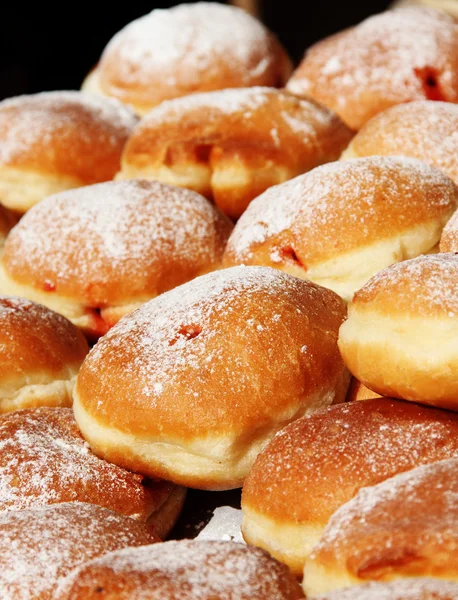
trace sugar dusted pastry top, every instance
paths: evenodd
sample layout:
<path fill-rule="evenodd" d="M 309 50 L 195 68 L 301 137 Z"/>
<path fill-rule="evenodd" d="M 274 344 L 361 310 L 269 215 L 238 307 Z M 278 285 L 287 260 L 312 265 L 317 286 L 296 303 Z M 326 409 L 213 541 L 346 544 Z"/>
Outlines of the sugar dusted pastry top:
<path fill-rule="evenodd" d="M 294 73 L 287 86 L 292 92 L 311 97 L 332 109 L 353 129 L 358 129 L 374 115 L 396 104 L 420 99 L 443 100 L 449 102 L 458 102 L 458 27 L 453 18 L 442 12 L 422 7 L 407 7 L 385 12 L 368 18 L 358 25 L 318 42 L 307 51 L 302 62 Z"/>
<path fill-rule="evenodd" d="M 136 107 L 142 113 L 163 100 L 196 92 L 235 87 L 262 85 L 283 87 L 291 71 L 290 61 L 277 39 L 259 22 L 241 9 L 210 2 L 199 2 L 179 5 L 165 10 L 156 10 L 132 22 L 115 35 L 104 51 L 97 69 L 99 84 L 102 93 L 113 96 Z"/>
<path fill-rule="evenodd" d="M 7 274 L 17 282 L 57 296 L 69 297 L 87 306 L 96 308 L 138 300 L 143 301 L 219 265 L 225 242 L 232 228 L 231 223 L 206 200 L 194 192 L 150 181 L 135 180 L 122 182 L 111 182 L 64 192 L 49 197 L 34 207 L 21 221 L 8 238 L 2 260 Z"/>
<path fill-rule="evenodd" d="M 131 110 L 116 100 L 89 95 L 74 91 L 57 91 L 21 96 L 5 100 L 0 103 L 0 169 L 5 166 L 38 172 L 44 175 L 66 176 L 73 178 L 78 185 L 92 184 L 112 179 L 119 168 L 120 157 L 123 147 L 136 123 L 137 119 Z"/>
<path fill-rule="evenodd" d="M 0 417 L 0 511 L 22 510 L 56 503 L 75 501 L 93 503 L 144 521 L 166 500 L 173 486 L 165 482 L 149 482 L 143 476 L 129 472 L 99 458 L 92 453 L 81 435 L 74 419 L 72 410 L 65 408 L 40 408 L 19 411 Z"/>
<path fill-rule="evenodd" d="M 286 567 L 272 558 L 262 550 L 233 542 L 199 541 L 184 540 L 166 542 L 157 546 L 127 549 L 111 553 L 79 567 L 63 581 L 56 596 L 56 600 L 107 600 L 115 597 L 120 600 L 129 600 L 133 598 L 179 598 L 183 600 L 210 600 L 218 598 L 226 600 L 295 600 L 304 597 L 298 585 Z"/>

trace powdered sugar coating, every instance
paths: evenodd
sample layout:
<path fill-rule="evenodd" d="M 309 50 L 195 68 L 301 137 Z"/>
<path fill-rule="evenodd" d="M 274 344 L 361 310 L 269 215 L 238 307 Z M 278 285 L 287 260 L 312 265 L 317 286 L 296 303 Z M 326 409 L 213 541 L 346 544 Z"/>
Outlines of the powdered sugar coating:
<path fill-rule="evenodd" d="M 422 466 L 398 475 L 375 486 L 364 488 L 351 500 L 340 508 L 332 517 L 320 541 L 315 547 L 310 558 L 314 563 L 322 563 L 336 571 L 347 570 L 354 576 L 367 580 L 393 578 L 402 574 L 420 573 L 446 579 L 455 572 L 455 558 L 458 547 L 458 533 L 456 527 L 458 515 L 458 459 L 449 459 Z"/>
<path fill-rule="evenodd" d="M 454 318 L 458 317 L 458 256 L 450 253 L 441 253 L 434 255 L 425 255 L 388 267 L 377 274 L 360 290 L 355 295 L 353 303 L 360 311 L 365 305 L 369 309 L 375 309 L 382 312 L 387 311 L 390 315 L 394 311 L 428 317 L 435 316 Z"/>
<path fill-rule="evenodd" d="M 146 106 L 157 104 L 162 100 L 198 91 L 255 85 L 282 85 L 289 74 L 288 59 L 270 32 L 258 21 L 241 9 L 210 2 L 199 2 L 180 5 L 164 10 L 157 9 L 131 23 L 114 36 L 104 51 L 98 70 L 101 86 L 104 92 Z"/>
<path fill-rule="evenodd" d="M 333 513 L 362 487 L 376 484 L 401 472 L 439 460 L 458 457 L 458 416 L 453 413 L 384 398 L 338 405 L 321 410 L 296 421 L 280 431 L 259 456 L 244 485 L 241 507 L 281 523 L 317 526 L 325 525 Z"/>
<path fill-rule="evenodd" d="M 456 582 L 425 578 L 410 578 L 384 583 L 372 582 L 361 586 L 348 588 L 329 593 L 325 596 L 317 596 L 315 600 L 458 600 L 458 585 Z"/>
<path fill-rule="evenodd" d="M 67 175 L 82 180 L 81 185 L 111 179 L 119 167 L 119 162 L 122 149 L 137 121 L 133 112 L 117 100 L 89 95 L 74 91 L 58 91 L 21 96 L 5 100 L 0 103 L 0 165 L 5 165 L 36 170 L 45 174 Z"/>
<path fill-rule="evenodd" d="M 157 546 L 151 546 L 114 552 L 81 567 L 71 574 L 61 585 L 57 596 L 59 600 L 106 598 L 116 592 L 116 598 L 143 600 L 155 598 L 179 598 L 183 600 L 210 600 L 217 597 L 226 600 L 291 600 L 303 597 L 296 582 L 285 566 L 280 564 L 262 550 L 231 542 L 203 542 L 183 540 L 166 542 Z"/>
<path fill-rule="evenodd" d="M 92 350 L 79 374 L 76 393 L 88 412 L 101 421 L 124 431 L 135 431 L 137 435 L 165 439 L 205 438 L 210 435 L 238 436 L 248 428 L 255 439 L 254 429 L 265 432 L 278 426 L 277 420 L 289 419 L 308 410 L 308 406 L 327 405 L 342 398 L 345 371 L 336 347 L 337 331 L 345 316 L 344 304 L 336 294 L 312 283 L 300 280 L 275 270 L 261 267 L 238 267 L 214 272 L 196 279 L 157 298 L 121 320 Z M 124 398 L 129 398 L 130 412 L 122 410 Z M 122 378 L 118 361 L 122 361 Z"/>
<path fill-rule="evenodd" d="M 163 482 L 151 483 L 142 476 L 124 470 L 95 456 L 79 432 L 71 409 L 38 408 L 11 413 L 0 418 L 0 511 L 21 510 L 62 502 L 76 501 L 93 503 L 144 521 L 166 500 L 173 486 Z"/>
<path fill-rule="evenodd" d="M 106 553 L 126 547 L 151 544 L 157 541 L 144 525 L 127 517 L 94 505 L 78 503 L 63 503 L 44 508 L 0 513 L 0 595 L 3 600 L 50 600 L 58 581 L 80 564 Z"/>
<path fill-rule="evenodd" d="M 8 237 L 2 261 L 8 274 L 18 281 L 59 295 L 73 297 L 87 306 L 100 307 L 135 300 L 145 300 L 198 275 L 217 267 L 232 225 L 215 207 L 195 192 L 151 181 L 134 180 L 121 182 L 110 182 L 60 193 L 49 197 L 30 210 Z"/>
<path fill-rule="evenodd" d="M 422 223 L 428 223 L 434 220 L 443 221 L 456 209 L 458 194 L 453 182 L 438 170 L 417 160 L 400 157 L 373 157 L 329 163 L 270 189 L 253 201 L 238 222 L 228 241 L 226 256 L 235 263 L 256 264 L 258 251 L 268 255 L 273 266 L 281 267 L 289 258 L 281 253 L 285 246 L 291 246 L 304 267 L 371 244 L 376 240 L 388 239 Z M 345 235 L 341 230 L 345 223 Z"/>
<path fill-rule="evenodd" d="M 372 16 L 355 27 L 319 42 L 306 53 L 303 61 L 288 83 L 288 88 L 293 92 L 311 96 L 337 112 L 349 126 L 358 129 L 375 114 L 402 102 L 423 99 L 444 100 L 450 102 L 458 102 L 458 27 L 453 19 L 444 13 L 423 7 L 407 7 Z"/>
<path fill-rule="evenodd" d="M 381 113 L 368 122 L 365 126 L 353 139 L 348 150 L 349 154 L 353 156 L 386 155 L 400 155 L 419 159 L 441 170 L 458 184 L 458 106 L 449 102 L 443 102 L 423 100 L 395 106 Z"/>

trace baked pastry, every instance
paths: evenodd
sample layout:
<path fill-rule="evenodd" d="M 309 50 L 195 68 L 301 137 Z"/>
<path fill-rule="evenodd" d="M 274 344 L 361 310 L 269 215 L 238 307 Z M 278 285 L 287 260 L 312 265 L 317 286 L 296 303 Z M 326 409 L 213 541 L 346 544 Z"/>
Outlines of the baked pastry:
<path fill-rule="evenodd" d="M 199 92 L 238 87 L 263 86 L 283 87 L 292 71 L 291 63 L 285 51 L 274 35 L 259 22 L 241 9 L 210 2 L 200 2 L 179 5 L 165 10 L 156 10 L 130 23 L 114 36 L 104 51 L 98 65 L 89 75 L 83 85 L 83 90 L 114 97 L 132 106 L 138 114 L 143 115 L 164 100 Z"/>
<path fill-rule="evenodd" d="M 16 224 L 18 220 L 16 215 L 11 211 L 2 205 L 0 203 L 0 250 L 2 249 L 7 236 L 12 227 Z"/>
<path fill-rule="evenodd" d="M 331 163 L 270 189 L 253 201 L 236 226 L 228 241 L 223 261 L 224 266 L 239 264 L 263 265 L 278 268 L 298 277 L 309 279 L 331 289 L 347 301 L 373 275 L 388 265 L 431 251 L 439 241 L 443 227 L 456 208 L 458 197 L 458 190 L 450 179 L 437 170 L 418 161 L 397 157 L 370 157 L 363 159 Z"/>
<path fill-rule="evenodd" d="M 293 93 L 313 98 L 336 112 L 351 128 L 358 130 L 376 114 L 394 105 L 422 99 L 458 102 L 458 27 L 455 20 L 445 13 L 430 8 L 408 7 L 389 11 L 370 17 L 355 27 L 345 30 L 318 42 L 307 51 L 303 60 L 287 84 L 287 88 Z"/>
<path fill-rule="evenodd" d="M 79 428 L 95 453 L 128 469 L 195 488 L 218 490 L 240 487 L 257 454 L 276 432 L 293 420 L 320 407 L 344 400 L 349 380 L 336 346 L 336 334 L 346 312 L 342 300 L 331 291 L 271 269 L 256 267 L 240 267 L 215 272 L 196 279 L 148 303 L 124 319 L 96 344 L 81 369 L 74 395 L 74 411 Z"/>
<path fill-rule="evenodd" d="M 365 386 L 355 378 L 352 376 L 346 399 L 347 402 L 364 400 L 376 398 L 382 396 L 374 392 Z"/>
<path fill-rule="evenodd" d="M 339 348 L 346 363 L 353 375 L 367 387 L 379 394 L 433 405 L 458 411 L 458 381 L 455 375 L 458 363 L 458 357 L 455 342 L 455 330 L 458 320 L 458 255 L 442 254 L 423 256 L 391 266 L 377 274 L 360 290 L 356 293 L 349 307 L 348 318 L 339 331 Z"/>
<path fill-rule="evenodd" d="M 421 465 L 448 458 L 458 458 L 458 415 L 410 403 L 384 398 L 338 405 L 321 410 L 296 421 L 281 431 L 260 454 L 245 481 L 242 497 L 243 522 L 242 531 L 247 542 L 261 547 L 290 567 L 295 574 L 301 574 L 308 555 L 318 541 L 332 514 L 361 488 L 376 484 L 399 473 Z"/>
<path fill-rule="evenodd" d="M 419 101 L 393 107 L 373 118 L 359 131 L 343 154 L 342 159 L 355 158 L 374 155 L 400 155 L 418 159 L 438 168 L 458 184 L 458 139 L 456 133 L 458 126 L 458 105 L 444 102 Z"/>
<path fill-rule="evenodd" d="M 127 182 L 110 182 L 60 193 L 47 198 L 26 215 L 8 237 L 0 263 L 0 290 L 36 300 L 64 315 L 92 338 L 102 335 L 123 316 L 147 300 L 196 276 L 219 267 L 226 241 L 232 229 L 230 221 L 205 199 L 194 192 L 150 181 L 136 180 Z"/>
<path fill-rule="evenodd" d="M 333 516 L 305 565 L 303 585 L 304 591 L 312 596 L 335 589 L 363 583 L 371 580 L 390 581 L 401 578 L 426 577 L 458 581 L 456 554 L 458 547 L 458 532 L 456 526 L 458 515 L 458 500 L 456 492 L 458 484 L 458 459 L 450 459 L 418 467 L 387 480 L 375 486 L 362 489 L 353 499 L 341 507 Z"/>
<path fill-rule="evenodd" d="M 7 207 L 19 213 L 25 213 L 29 208 L 48 195 L 68 189 L 110 180 L 119 169 L 121 153 L 125 143 L 137 121 L 132 111 L 115 100 L 96 97 L 72 91 L 60 91 L 21 96 L 0 102 L 0 201 Z"/>
<path fill-rule="evenodd" d="M 54 600 L 54 592 L 59 581 L 79 565 L 106 553 L 128 547 L 151 544 L 159 541 L 146 525 L 125 516 L 95 505 L 80 503 L 63 503 L 35 509 L 0 513 L 0 597 L 4 600 Z"/>
<path fill-rule="evenodd" d="M 409 577 L 408 579 L 385 583 L 372 582 L 356 587 L 347 588 L 331 592 L 323 596 L 315 597 L 315 600 L 458 600 L 458 583 L 449 581 L 426 578 Z"/>
<path fill-rule="evenodd" d="M 43 306 L 21 298 L 0 296 L 0 414 L 23 408 L 42 406 L 72 406 L 72 391 L 77 373 L 88 351 L 88 345 L 83 335 L 67 319 Z"/>
<path fill-rule="evenodd" d="M 351 139 L 352 133 L 331 111 L 311 101 L 298 98 L 285 91 L 268 88 L 255 87 L 199 94 L 166 102 L 151 111 L 135 129 L 126 146 L 122 158 L 122 169 L 117 178 L 125 179 L 144 177 L 192 189 L 213 200 L 220 209 L 234 219 L 239 218 L 251 200 L 271 186 L 292 178 L 321 164 L 338 158 Z"/>
<path fill-rule="evenodd" d="M 178 598 L 182 600 L 279 600 L 293 600 L 304 598 L 299 585 L 285 566 L 280 564 L 262 550 L 233 542 L 197 541 L 184 540 L 166 542 L 159 545 L 139 547 L 113 552 L 87 563 L 76 569 L 62 582 L 55 596 L 55 600 L 137 600 L 140 596 L 144 600 L 153 600 Z"/>
<path fill-rule="evenodd" d="M 166 482 L 149 480 L 100 459 L 91 452 L 76 426 L 72 410 L 65 408 L 39 408 L 14 412 L 0 418 L 0 511 L 22 510 L 56 503 L 76 501 L 99 505 L 139 520 L 153 527 L 154 533 L 162 539 L 168 534 L 180 513 L 185 497 L 185 490 Z"/>

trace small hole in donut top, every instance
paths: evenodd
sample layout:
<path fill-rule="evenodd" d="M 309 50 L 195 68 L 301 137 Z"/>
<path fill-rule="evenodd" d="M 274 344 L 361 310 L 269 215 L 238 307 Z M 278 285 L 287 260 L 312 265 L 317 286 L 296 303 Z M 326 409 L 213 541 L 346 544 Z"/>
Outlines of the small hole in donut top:
<path fill-rule="evenodd" d="M 424 67 L 415 69 L 415 75 L 420 79 L 422 83 L 423 89 L 426 99 L 431 100 L 445 100 L 444 96 L 440 88 L 437 70 L 431 67 Z"/>
<path fill-rule="evenodd" d="M 300 260 L 292 246 L 288 246 L 281 249 L 280 252 L 281 259 L 285 262 L 293 263 L 297 266 L 305 270 L 306 270 L 306 266 Z"/>
<path fill-rule="evenodd" d="M 185 338 L 186 340 L 190 340 L 198 336 L 202 332 L 202 328 L 198 325 L 191 324 L 189 325 L 182 325 L 179 330 L 175 338 L 170 341 L 168 345 L 172 346 L 181 338 Z"/>
<path fill-rule="evenodd" d="M 96 587 L 95 589 L 95 593 L 102 593 L 104 592 L 104 588 L 99 586 L 100 587 Z"/>

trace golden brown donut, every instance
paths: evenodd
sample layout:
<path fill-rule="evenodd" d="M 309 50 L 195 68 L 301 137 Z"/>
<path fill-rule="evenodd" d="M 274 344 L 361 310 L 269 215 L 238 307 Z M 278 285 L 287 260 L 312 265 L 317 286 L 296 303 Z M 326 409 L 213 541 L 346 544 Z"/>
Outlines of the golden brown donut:
<path fill-rule="evenodd" d="M 4 600 L 54 600 L 53 594 L 60 580 L 81 564 L 112 551 L 128 547 L 151 544 L 161 540 L 157 539 L 146 525 L 128 517 L 99 506 L 75 502 L 56 504 L 47 507 L 0 513 L 0 597 Z"/>
<path fill-rule="evenodd" d="M 408 579 L 402 580 L 396 580 L 392 582 L 386 583 L 371 582 L 357 587 L 352 587 L 334 591 L 322 596 L 314 597 L 314 600 L 458 600 L 458 583 L 444 580 L 430 579 L 432 578 L 409 577 Z"/>
<path fill-rule="evenodd" d="M 418 101 L 393 107 L 378 115 L 371 120 L 359 131 L 343 154 L 342 158 L 355 158 L 374 155 L 400 155 L 418 159 L 438 168 L 458 184 L 458 137 L 457 133 L 458 123 L 458 105 L 444 102 Z"/>
<path fill-rule="evenodd" d="M 185 490 L 166 482 L 146 480 L 143 476 L 132 473 L 100 459 L 91 452 L 78 429 L 71 409 L 61 408 L 38 408 L 14 412 L 0 418 L 0 511 L 22 510 L 57 503 L 75 501 L 96 504 L 139 520 L 153 527 L 155 534 L 162 538 L 167 535 L 180 513 L 185 497 Z"/>
<path fill-rule="evenodd" d="M 143 115 L 162 101 L 194 93 L 238 87 L 264 86 L 283 87 L 291 73 L 291 63 L 285 51 L 275 36 L 258 21 L 241 9 L 212 2 L 199 2 L 179 5 L 165 10 L 156 10 L 130 23 L 114 36 L 104 51 L 99 64 L 83 83 L 83 90 L 114 97 L 132 106 L 138 114 Z"/>
<path fill-rule="evenodd" d="M 258 457 L 244 484 L 242 499 L 243 522 L 242 531 L 247 542 L 261 547 L 290 567 L 295 574 L 301 574 L 307 557 L 319 539 L 332 514 L 361 488 L 376 484 L 392 476 L 420 465 L 448 458 L 458 458 L 458 415 L 410 403 L 384 398 L 338 405 L 321 410 L 296 421 L 281 431 Z"/>
<path fill-rule="evenodd" d="M 45 199 L 25 216 L 7 239 L 0 265 L 0 290 L 37 300 L 64 315 L 91 337 L 102 335 L 123 316 L 147 300 L 190 279 L 219 267 L 226 241 L 232 229 L 230 221 L 205 199 L 194 192 L 147 180 L 136 180 L 127 182 L 110 182 L 60 193 Z"/>
<path fill-rule="evenodd" d="M 132 111 L 115 100 L 97 97 L 72 91 L 61 91 L 22 96 L 0 102 L 0 201 L 7 207 L 22 214 L 46 196 L 63 190 L 110 180 L 119 169 L 121 154 L 126 141 L 137 121 Z"/>
<path fill-rule="evenodd" d="M 355 378 L 352 376 L 346 398 L 346 402 L 366 400 L 376 398 L 381 396 L 375 392 L 374 392 L 365 386 Z"/>
<path fill-rule="evenodd" d="M 458 190 L 451 180 L 436 169 L 416 160 L 399 157 L 369 157 L 364 159 L 336 162 L 321 166 L 304 175 L 270 189 L 253 201 L 236 226 L 228 241 L 223 261 L 224 266 L 239 264 L 265 265 L 280 269 L 298 277 L 309 279 L 333 290 L 347 301 L 373 275 L 388 265 L 433 250 L 439 241 L 443 227 L 454 211 L 458 201 Z"/>
<path fill-rule="evenodd" d="M 14 226 L 18 220 L 17 216 L 11 211 L 2 205 L 0 203 L 0 250 L 2 249 L 7 236 L 9 232 Z"/>
<path fill-rule="evenodd" d="M 260 549 L 233 542 L 199 541 L 184 540 L 166 542 L 159 545 L 130 548 L 111 553 L 87 563 L 76 569 L 61 583 L 54 600 L 139 600 L 161 600 L 168 599 L 197 600 L 296 600 L 304 597 L 299 585 L 286 568 Z"/>
<path fill-rule="evenodd" d="M 128 469 L 191 487 L 216 490 L 240 487 L 257 454 L 278 430 L 293 420 L 320 407 L 344 400 L 349 380 L 336 346 L 337 331 L 345 316 L 345 307 L 340 298 L 331 291 L 271 269 L 256 267 L 241 267 L 214 272 L 196 279 L 148 303 L 124 319 L 97 343 L 82 367 L 74 396 L 74 410 L 78 425 L 95 453 Z"/>
<path fill-rule="evenodd" d="M 408 7 L 385 12 L 368 18 L 358 25 L 318 42 L 307 51 L 302 62 L 286 85 L 291 92 L 313 98 L 333 110 L 353 129 L 358 130 L 372 117 L 393 105 L 422 99 L 458 102 L 458 27 L 454 19 L 445 13 L 428 8 L 418 7 Z"/>
<path fill-rule="evenodd" d="M 76 375 L 88 351 L 88 345 L 83 335 L 67 319 L 43 306 L 21 298 L 0 296 L 0 414 L 23 408 L 42 406 L 72 406 L 72 391 Z"/>
<path fill-rule="evenodd" d="M 433 405 L 458 411 L 458 381 L 455 374 L 458 367 L 458 356 L 455 341 L 458 325 L 458 257 L 452 254 L 442 254 L 423 256 L 391 266 L 377 274 L 360 290 L 356 293 L 349 307 L 348 320 L 342 325 L 339 335 L 339 348 L 348 367 L 354 376 L 365 385 L 379 394 Z"/>
<path fill-rule="evenodd" d="M 251 200 L 271 186 L 292 178 L 321 164 L 338 158 L 351 139 L 352 133 L 331 111 L 310 101 L 298 98 L 287 92 L 270 88 L 255 87 L 199 94 L 166 102 L 151 111 L 135 129 L 126 146 L 122 158 L 122 169 L 117 178 L 145 177 L 192 189 L 213 200 L 220 209 L 234 219 L 240 217 Z"/>
<path fill-rule="evenodd" d="M 372 487 L 363 488 L 356 496 L 335 512 L 305 565 L 303 586 L 306 594 L 313 595 L 373 580 L 386 581 L 410 577 L 428 577 L 458 581 L 458 567 L 456 561 L 456 554 L 458 550 L 458 532 L 456 526 L 458 515 L 458 459 L 454 458 L 421 466 L 396 476 Z"/>

